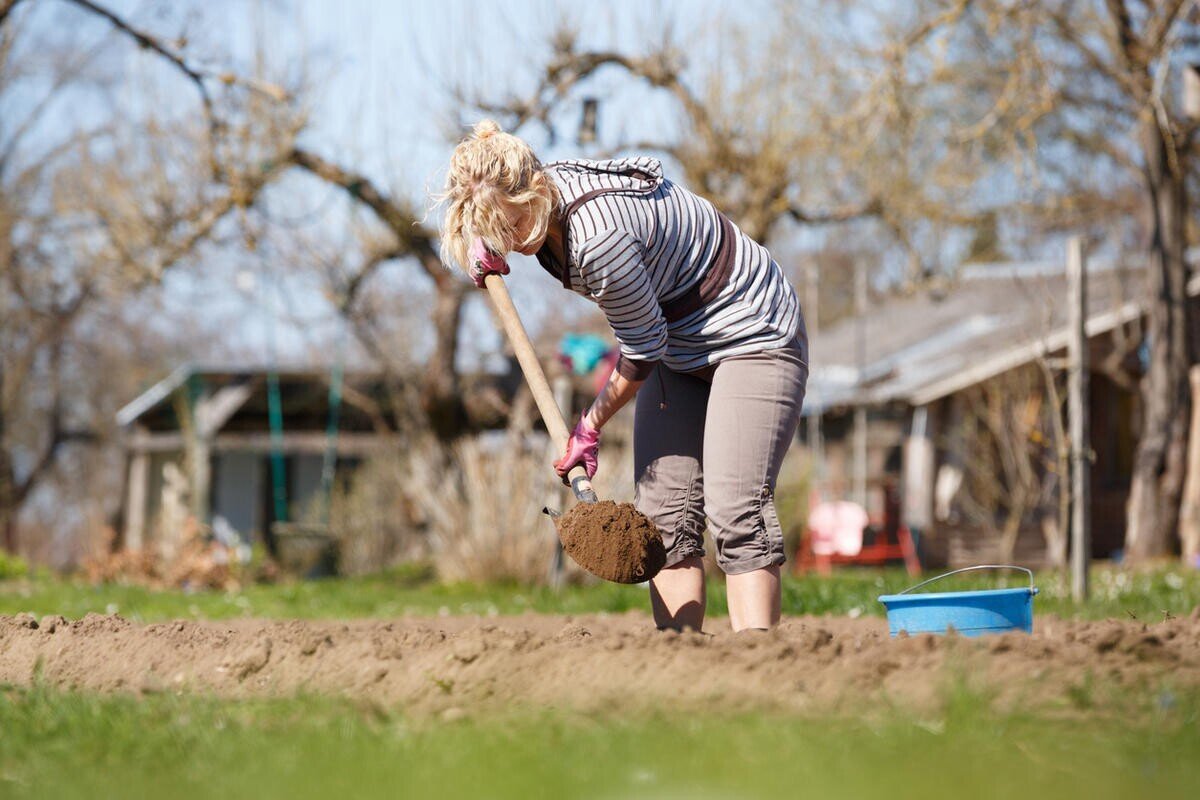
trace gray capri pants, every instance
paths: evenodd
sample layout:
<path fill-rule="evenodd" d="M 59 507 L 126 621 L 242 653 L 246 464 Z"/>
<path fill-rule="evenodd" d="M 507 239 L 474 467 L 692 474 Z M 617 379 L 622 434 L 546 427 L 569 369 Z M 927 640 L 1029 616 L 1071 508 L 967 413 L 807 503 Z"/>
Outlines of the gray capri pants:
<path fill-rule="evenodd" d="M 786 562 L 782 531 L 774 503 L 774 489 L 781 464 L 798 426 L 808 373 L 806 350 L 798 337 L 786 347 L 729 357 L 700 373 L 677 373 L 658 364 L 636 396 L 634 455 L 636 483 L 635 505 L 661 529 L 667 551 L 667 567 L 691 556 L 702 556 L 706 514 L 716 547 L 718 564 L 726 574 L 738 574 Z"/>

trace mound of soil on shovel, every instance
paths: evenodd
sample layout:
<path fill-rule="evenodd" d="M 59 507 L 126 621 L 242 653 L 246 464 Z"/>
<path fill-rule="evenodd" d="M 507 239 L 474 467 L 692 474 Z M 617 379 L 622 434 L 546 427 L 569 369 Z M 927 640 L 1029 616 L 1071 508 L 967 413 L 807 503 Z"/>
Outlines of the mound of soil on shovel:
<path fill-rule="evenodd" d="M 565 552 L 583 568 L 603 579 L 624 584 L 639 583 L 653 578 L 664 566 L 666 558 L 665 549 L 658 528 L 631 504 L 602 501 L 597 503 L 580 503 L 556 520 L 558 532 Z"/>

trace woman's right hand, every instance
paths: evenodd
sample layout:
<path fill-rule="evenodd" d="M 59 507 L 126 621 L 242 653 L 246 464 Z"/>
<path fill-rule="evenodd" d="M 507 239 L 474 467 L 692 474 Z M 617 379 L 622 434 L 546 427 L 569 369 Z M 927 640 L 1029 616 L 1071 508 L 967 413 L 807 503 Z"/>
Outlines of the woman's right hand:
<path fill-rule="evenodd" d="M 506 260 L 486 246 L 481 238 L 475 237 L 469 249 L 469 274 L 475 284 L 478 288 L 483 288 L 485 276 L 489 274 L 508 275 L 510 270 Z"/>
<path fill-rule="evenodd" d="M 582 464 L 585 468 L 588 478 L 593 478 L 597 469 L 600 431 L 591 427 L 587 421 L 587 414 L 585 413 L 572 431 L 568 440 L 565 455 L 553 464 L 557 473 L 565 481 L 568 472 L 577 465 Z"/>

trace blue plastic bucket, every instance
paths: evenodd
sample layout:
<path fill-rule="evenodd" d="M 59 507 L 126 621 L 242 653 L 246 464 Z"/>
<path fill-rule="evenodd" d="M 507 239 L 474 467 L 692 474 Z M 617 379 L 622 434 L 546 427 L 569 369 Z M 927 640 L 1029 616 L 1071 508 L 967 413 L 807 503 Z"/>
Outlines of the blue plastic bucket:
<path fill-rule="evenodd" d="M 1038 590 L 1033 584 L 1033 572 L 1023 567 L 1008 565 L 980 565 L 952 571 L 915 585 L 898 594 L 881 596 L 877 599 L 886 606 L 891 637 L 897 636 L 902 631 L 912 634 L 925 633 L 946 634 L 950 628 L 961 635 L 970 636 L 1017 631 L 1032 632 L 1032 601 Z M 915 590 L 954 574 L 981 569 L 1016 569 L 1029 574 L 1030 586 L 1015 589 L 909 594 Z"/>

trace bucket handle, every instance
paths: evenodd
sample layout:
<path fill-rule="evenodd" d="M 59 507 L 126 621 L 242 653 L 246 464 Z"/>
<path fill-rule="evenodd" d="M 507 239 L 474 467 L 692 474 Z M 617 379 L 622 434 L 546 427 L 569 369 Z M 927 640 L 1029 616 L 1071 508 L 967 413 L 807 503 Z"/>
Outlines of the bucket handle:
<path fill-rule="evenodd" d="M 929 579 L 903 590 L 898 594 L 906 594 L 914 590 L 956 574 L 977 570 L 992 569 L 1002 569 L 1019 570 L 1028 574 L 1030 582 L 1030 589 L 1032 593 L 1037 593 L 1037 589 L 1033 584 L 1034 577 L 1032 571 L 1027 568 L 1015 565 L 989 565 L 978 565 L 957 569 Z"/>

